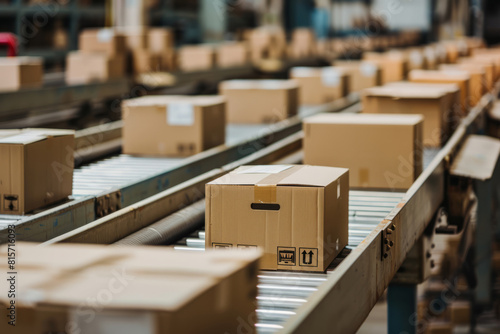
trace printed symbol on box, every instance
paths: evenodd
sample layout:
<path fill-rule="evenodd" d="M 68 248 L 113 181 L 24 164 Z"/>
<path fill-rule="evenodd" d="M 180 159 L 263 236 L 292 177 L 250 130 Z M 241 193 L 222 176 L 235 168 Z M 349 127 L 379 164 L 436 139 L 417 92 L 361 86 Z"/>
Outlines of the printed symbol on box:
<path fill-rule="evenodd" d="M 4 195 L 3 208 L 7 211 L 17 211 L 19 210 L 18 205 L 18 196 L 16 195 Z"/>
<path fill-rule="evenodd" d="M 318 265 L 318 249 L 316 248 L 299 248 L 299 265 L 302 266 L 317 267 Z"/>
<path fill-rule="evenodd" d="M 218 249 L 227 249 L 232 248 L 232 244 L 222 243 L 213 243 L 213 248 Z"/>
<path fill-rule="evenodd" d="M 255 245 L 250 245 L 238 244 L 237 247 L 239 249 L 257 249 L 257 246 Z"/>
<path fill-rule="evenodd" d="M 296 251 L 295 247 L 278 247 L 278 265 L 282 265 L 295 266 L 296 264 Z"/>

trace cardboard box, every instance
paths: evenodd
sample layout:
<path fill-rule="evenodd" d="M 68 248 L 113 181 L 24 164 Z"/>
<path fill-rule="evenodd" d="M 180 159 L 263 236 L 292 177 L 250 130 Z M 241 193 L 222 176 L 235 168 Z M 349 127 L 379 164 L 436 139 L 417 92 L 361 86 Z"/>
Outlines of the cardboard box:
<path fill-rule="evenodd" d="M 293 30 L 290 43 L 293 47 L 293 55 L 300 56 L 304 56 L 306 57 L 314 55 L 316 40 L 315 35 L 313 30 L 309 28 L 297 28 Z"/>
<path fill-rule="evenodd" d="M 175 49 L 169 49 L 171 50 L 166 50 L 160 54 L 160 58 L 161 70 L 164 71 L 174 71 L 178 69 L 177 54 Z"/>
<path fill-rule="evenodd" d="M 79 38 L 79 50 L 86 52 L 104 52 L 107 54 L 112 56 L 117 55 L 123 55 L 126 53 L 127 49 L 125 37 L 122 34 L 116 33 L 113 29 L 107 28 L 105 29 L 86 29 L 80 33 Z"/>
<path fill-rule="evenodd" d="M 68 130 L 42 129 L 27 129 L 18 134 L 1 138 L 0 143 L 0 214 L 21 215 L 46 206 L 64 199 L 72 194 L 73 169 L 74 165 L 74 131 Z"/>
<path fill-rule="evenodd" d="M 286 39 L 286 35 L 283 29 L 278 27 L 262 27 L 249 30 L 246 33 L 245 40 L 248 41 L 251 54 L 251 60 L 255 62 L 261 61 L 263 59 L 269 58 L 273 59 L 282 58 L 286 50 L 287 43 Z"/>
<path fill-rule="evenodd" d="M 264 252 L 261 264 L 261 269 L 272 270 L 283 270 L 323 272 L 348 243 L 349 170 L 340 168 L 309 166 L 271 165 L 269 166 L 243 166 L 206 185 L 206 207 L 205 230 L 206 248 L 261 248 Z"/>
<path fill-rule="evenodd" d="M 132 51 L 132 64 L 133 72 L 136 74 L 151 72 L 155 72 L 160 71 L 161 67 L 161 59 L 160 55 L 158 55 L 148 50 L 144 49 L 136 49 Z"/>
<path fill-rule="evenodd" d="M 93 333 L 138 333 L 149 334 L 172 333 L 239 333 L 243 325 L 246 333 L 255 333 L 258 261 L 261 253 L 254 251 L 210 251 L 199 253 L 184 252 L 152 247 L 110 247 L 101 245 L 59 244 L 44 247 L 28 243 L 18 243 L 16 270 L 21 273 L 16 282 L 16 327 L 9 325 L 8 320 L 10 302 L 6 292 L 0 296 L 0 315 L 4 321 L 0 322 L 0 332 L 16 334 L 39 333 L 66 333 L 70 332 Z M 7 273 L 7 245 L 0 248 L 1 270 Z M 0 287 L 9 292 L 10 282 L 3 278 Z"/>
<path fill-rule="evenodd" d="M 383 53 L 367 52 L 363 53 L 363 59 L 368 61 L 373 62 L 380 66 L 382 70 L 382 83 L 385 84 L 391 82 L 405 80 L 408 66 L 408 62 L 406 58 L 403 53 L 399 52 L 392 51 L 390 52 Z"/>
<path fill-rule="evenodd" d="M 125 74 L 125 69 L 126 65 L 124 56 L 120 55 L 114 55 L 112 56 L 103 52 L 95 52 L 91 53 L 83 52 L 72 52 L 67 55 L 65 78 L 66 84 L 82 84 L 94 82 L 103 82 L 123 77 Z"/>
<path fill-rule="evenodd" d="M 129 51 L 133 51 L 139 49 L 149 49 L 149 42 L 148 27 L 115 27 L 117 34 L 124 36 L 125 40 L 126 47 Z"/>
<path fill-rule="evenodd" d="M 215 61 L 215 51 L 212 45 L 192 45 L 190 46 L 185 46 L 179 49 L 178 54 L 178 65 L 180 70 L 185 71 L 197 71 L 208 70 L 214 67 Z"/>
<path fill-rule="evenodd" d="M 174 35 L 172 29 L 168 28 L 150 28 L 147 32 L 149 50 L 154 54 L 161 54 L 167 50 L 172 50 L 175 46 L 174 39 Z"/>
<path fill-rule="evenodd" d="M 409 81 L 415 82 L 426 83 L 452 83 L 456 84 L 460 87 L 461 95 L 461 101 L 462 109 L 465 111 L 463 116 L 467 115 L 467 111 L 469 106 L 468 102 L 470 74 L 464 72 L 448 71 L 436 71 L 414 70 L 409 73 Z"/>
<path fill-rule="evenodd" d="M 28 88 L 34 88 L 42 86 L 43 82 L 43 62 L 42 58 L 36 57 L 2 57 L 0 60 L 0 91 L 13 91 Z"/>
<path fill-rule="evenodd" d="M 337 166 L 349 169 L 350 181 L 350 188 L 369 188 L 378 189 L 405 190 L 410 187 L 422 171 L 423 161 L 423 117 L 419 115 L 375 114 L 320 114 L 305 119 L 303 125 L 305 135 L 303 140 L 304 164 L 327 166 Z"/>
<path fill-rule="evenodd" d="M 459 65 L 453 64 L 443 64 L 439 66 L 439 70 L 464 72 L 469 74 L 470 78 L 468 90 L 469 94 L 468 99 L 468 105 L 472 107 L 476 105 L 480 100 L 485 93 L 486 77 L 486 72 L 483 70 L 473 66 L 468 66 L 464 64 Z"/>
<path fill-rule="evenodd" d="M 292 80 L 230 80 L 219 83 L 219 93 L 225 97 L 227 101 L 227 119 L 229 123 L 271 123 L 283 120 L 297 114 L 299 102 L 299 88 L 298 83 Z"/>
<path fill-rule="evenodd" d="M 359 92 L 367 88 L 378 86 L 382 84 L 382 71 L 379 65 L 372 63 L 368 61 L 354 61 L 348 60 L 346 61 L 335 61 L 334 64 L 337 67 L 347 70 L 350 74 L 350 85 L 349 92 Z"/>
<path fill-rule="evenodd" d="M 123 153 L 128 154 L 162 156 L 189 156 L 225 143 L 225 101 L 223 97 L 217 96 L 146 96 L 122 101 L 123 119 Z"/>
<path fill-rule="evenodd" d="M 444 90 L 435 89 L 413 88 L 408 88 L 389 86 L 384 87 L 376 87 L 363 90 L 363 113 L 402 114 L 420 114 L 424 116 L 423 135 L 423 142 L 425 146 L 436 147 L 440 147 L 448 138 L 450 134 L 450 124 L 449 120 L 451 112 L 448 99 L 449 93 Z"/>
<path fill-rule="evenodd" d="M 472 68 L 476 68 L 485 71 L 485 87 L 487 91 L 492 91 L 495 81 L 495 67 L 493 61 L 476 59 L 474 58 L 459 58 L 457 63 L 461 68 L 465 69 Z"/>
<path fill-rule="evenodd" d="M 247 64 L 249 59 L 249 52 L 246 43 L 228 42 L 217 46 L 216 57 L 216 63 L 219 68 L 226 68 L 231 67 L 242 66 Z"/>
<path fill-rule="evenodd" d="M 293 67 L 290 72 L 290 78 L 298 82 L 299 86 L 299 100 L 301 104 L 324 104 L 349 95 L 350 73 L 342 68 L 330 67 Z"/>

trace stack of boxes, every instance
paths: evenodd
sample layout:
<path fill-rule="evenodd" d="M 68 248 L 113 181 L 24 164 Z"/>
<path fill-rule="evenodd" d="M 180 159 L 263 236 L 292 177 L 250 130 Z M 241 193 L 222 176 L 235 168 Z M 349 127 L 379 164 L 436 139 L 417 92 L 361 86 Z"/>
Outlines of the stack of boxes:
<path fill-rule="evenodd" d="M 116 79 L 124 76 L 126 67 L 126 54 L 127 50 L 125 37 L 111 29 L 89 29 L 84 31 L 80 34 L 79 41 L 79 51 L 69 53 L 67 57 L 66 70 L 65 75 L 66 83 L 71 85 L 76 84 L 82 84 L 94 82 L 101 82 Z"/>

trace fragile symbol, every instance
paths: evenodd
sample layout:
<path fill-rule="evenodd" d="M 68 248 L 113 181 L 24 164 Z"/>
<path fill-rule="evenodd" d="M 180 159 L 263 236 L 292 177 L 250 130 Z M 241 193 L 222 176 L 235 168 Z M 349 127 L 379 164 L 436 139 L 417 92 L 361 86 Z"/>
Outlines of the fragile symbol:
<path fill-rule="evenodd" d="M 278 265 L 283 265 L 294 266 L 296 263 L 296 249 L 293 247 L 278 247 Z"/>
<path fill-rule="evenodd" d="M 6 211 L 18 211 L 18 196 L 16 195 L 4 195 L 4 204 L 3 204 L 5 212 Z"/>
<path fill-rule="evenodd" d="M 318 249 L 316 248 L 299 248 L 300 259 L 299 264 L 301 266 L 317 267 L 318 265 Z"/>

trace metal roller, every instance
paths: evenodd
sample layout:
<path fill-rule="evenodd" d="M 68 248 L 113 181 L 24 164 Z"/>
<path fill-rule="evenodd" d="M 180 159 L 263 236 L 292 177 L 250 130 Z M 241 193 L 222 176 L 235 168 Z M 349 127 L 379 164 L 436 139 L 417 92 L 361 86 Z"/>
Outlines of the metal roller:
<path fill-rule="evenodd" d="M 125 246 L 138 245 L 159 245 L 172 243 L 200 228 L 203 226 L 205 217 L 205 201 L 204 199 L 186 207 L 171 215 L 147 227 L 142 229 L 113 244 L 116 245 Z"/>

